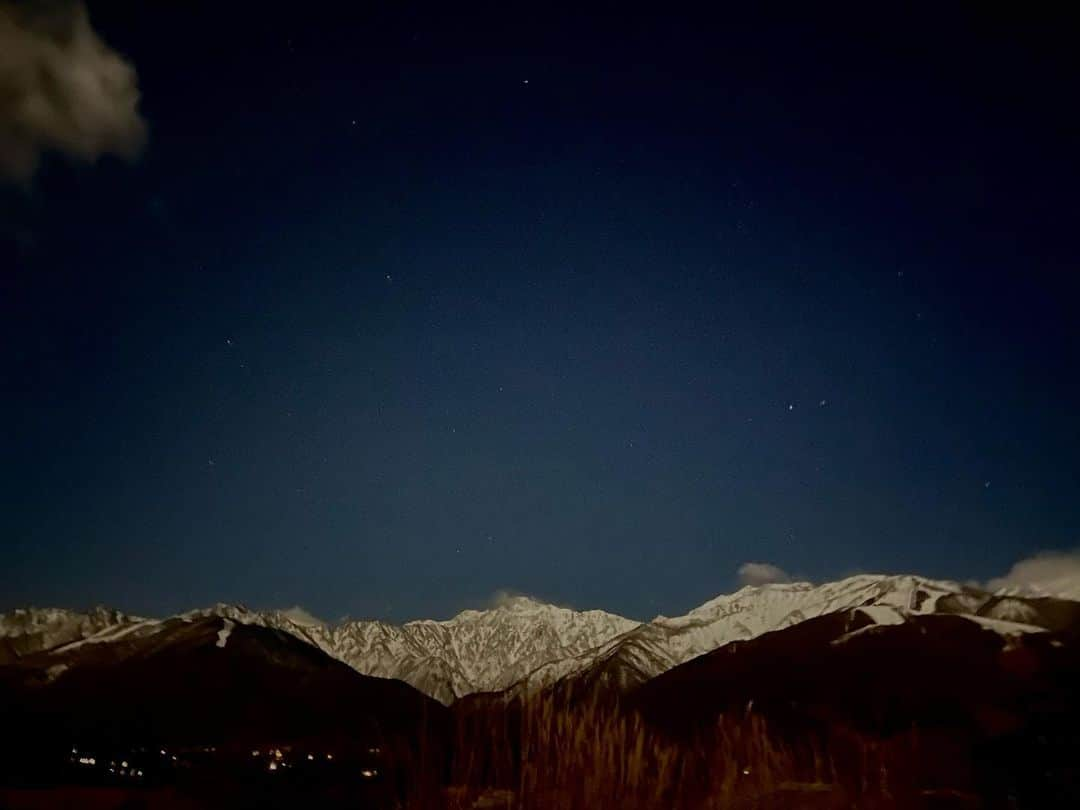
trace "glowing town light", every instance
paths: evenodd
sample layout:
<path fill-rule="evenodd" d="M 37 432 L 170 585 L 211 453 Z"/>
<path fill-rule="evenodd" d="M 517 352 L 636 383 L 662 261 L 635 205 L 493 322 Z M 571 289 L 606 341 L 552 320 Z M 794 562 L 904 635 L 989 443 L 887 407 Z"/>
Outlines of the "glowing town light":
<path fill-rule="evenodd" d="M 309 753 L 307 756 L 307 758 L 309 761 L 313 761 L 314 759 L 314 755 Z"/>
<path fill-rule="evenodd" d="M 268 766 L 269 771 L 276 771 L 278 768 L 277 762 L 273 761 L 271 761 Z"/>
<path fill-rule="evenodd" d="M 253 758 L 254 757 L 258 757 L 260 754 L 260 750 L 252 750 L 251 754 Z"/>
<path fill-rule="evenodd" d="M 377 775 L 378 771 L 374 769 L 361 769 L 361 775 L 365 778 L 373 778 Z"/>

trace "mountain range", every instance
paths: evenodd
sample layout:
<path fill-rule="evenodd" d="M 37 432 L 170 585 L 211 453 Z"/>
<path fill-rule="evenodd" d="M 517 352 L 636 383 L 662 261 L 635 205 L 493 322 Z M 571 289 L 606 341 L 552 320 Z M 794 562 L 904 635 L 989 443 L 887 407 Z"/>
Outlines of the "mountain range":
<path fill-rule="evenodd" d="M 900 625 L 922 615 L 949 614 L 1005 637 L 1056 630 L 1076 620 L 1080 602 L 1006 592 L 990 593 L 975 587 L 911 576 L 858 575 L 827 584 L 794 583 L 748 586 L 732 594 L 719 596 L 682 615 L 639 622 L 599 610 L 577 611 L 521 596 L 505 597 L 489 610 L 466 610 L 446 621 L 422 620 L 396 625 L 380 621 L 347 621 L 331 627 L 294 611 L 256 611 L 237 605 L 220 604 L 165 619 L 149 619 L 102 608 L 85 613 L 59 609 L 20 609 L 0 616 L 0 665 L 32 657 L 52 679 L 61 677 L 80 661 L 79 651 L 172 633 L 179 626 L 215 617 L 230 624 L 279 631 L 312 646 L 364 675 L 401 680 L 447 706 L 463 696 L 485 692 L 532 693 L 571 681 L 599 681 L 626 692 L 679 665 L 734 642 L 742 642 L 822 616 L 853 610 L 872 625 Z"/>

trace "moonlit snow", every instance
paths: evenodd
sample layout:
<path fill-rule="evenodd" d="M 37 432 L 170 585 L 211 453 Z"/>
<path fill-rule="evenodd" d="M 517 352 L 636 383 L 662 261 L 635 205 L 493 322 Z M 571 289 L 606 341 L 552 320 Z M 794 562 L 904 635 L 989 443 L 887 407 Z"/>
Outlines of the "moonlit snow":
<path fill-rule="evenodd" d="M 218 635 L 216 645 L 219 648 L 224 648 L 235 624 L 231 619 L 224 619 L 224 624 L 222 629 L 218 631 Z"/>

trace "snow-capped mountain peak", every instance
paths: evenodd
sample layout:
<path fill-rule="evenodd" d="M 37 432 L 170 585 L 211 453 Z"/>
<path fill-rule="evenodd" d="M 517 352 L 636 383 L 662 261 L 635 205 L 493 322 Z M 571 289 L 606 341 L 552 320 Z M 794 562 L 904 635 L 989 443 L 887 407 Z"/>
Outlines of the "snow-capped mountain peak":
<path fill-rule="evenodd" d="M 637 622 L 597 610 L 581 612 L 541 602 L 530 597 L 516 596 L 502 598 L 489 610 L 465 610 L 446 621 L 420 620 L 396 626 L 378 622 L 349 622 L 332 629 L 332 645 L 337 656 L 366 674 L 401 678 L 445 702 L 470 692 L 501 690 L 518 681 L 542 663 L 583 653 L 636 626 Z"/>

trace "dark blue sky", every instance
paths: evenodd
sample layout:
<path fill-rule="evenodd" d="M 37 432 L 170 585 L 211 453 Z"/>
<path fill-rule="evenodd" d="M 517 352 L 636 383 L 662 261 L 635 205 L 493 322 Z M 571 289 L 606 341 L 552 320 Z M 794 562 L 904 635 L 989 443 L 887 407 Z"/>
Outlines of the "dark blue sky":
<path fill-rule="evenodd" d="M 759 560 L 815 580 L 869 570 L 984 580 L 1037 550 L 1073 548 L 1080 536 L 1080 397 L 1077 58 L 1060 21 L 971 16 L 819 19 L 652 16 L 430 13 L 417 7 L 384 13 L 195 3 L 181 11 L 136 4 L 90 4 L 95 30 L 136 68 L 149 135 L 140 160 L 79 165 L 48 156 L 29 189 L 2 188 L 3 508 L 0 605 L 105 603 L 153 614 L 224 600 L 264 607 L 300 604 L 323 616 L 444 617 L 506 588 L 640 618 L 677 613 L 734 586 L 738 565 Z"/>

